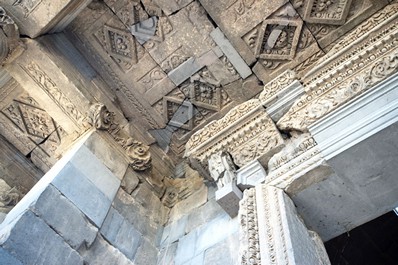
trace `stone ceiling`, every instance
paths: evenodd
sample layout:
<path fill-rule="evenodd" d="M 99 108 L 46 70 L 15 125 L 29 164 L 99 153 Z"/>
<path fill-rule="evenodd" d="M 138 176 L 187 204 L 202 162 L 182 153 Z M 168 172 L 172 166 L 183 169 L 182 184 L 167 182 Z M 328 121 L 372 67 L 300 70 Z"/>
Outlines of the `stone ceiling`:
<path fill-rule="evenodd" d="M 62 32 L 54 35 L 42 33 L 43 29 L 36 29 L 38 19 L 43 12 L 41 8 L 42 0 L 0 0 L 1 4 L 18 24 L 21 36 L 35 38 L 52 54 L 61 51 L 64 59 L 69 58 L 68 64 L 54 60 L 64 72 L 71 71 L 77 87 L 86 86 L 79 74 L 88 80 L 95 80 L 99 74 L 102 84 L 95 83 L 104 94 L 95 97 L 106 105 L 107 101 L 117 107 L 113 111 L 125 117 L 132 131 L 140 135 L 139 140 L 149 145 L 156 144 L 177 164 L 182 158 L 186 143 L 191 135 L 213 120 L 219 119 L 235 106 L 259 95 L 264 85 L 287 70 L 293 70 L 298 80 L 330 50 L 336 41 L 367 18 L 386 5 L 389 1 L 353 0 L 272 0 L 224 0 L 220 1 L 204 0 L 130 0 L 78 1 L 76 5 L 86 6 L 75 18 L 66 16 L 57 25 L 70 23 Z M 19 149 L 24 153 L 39 157 L 43 152 L 51 157 L 50 150 L 54 150 L 62 138 L 71 131 L 55 123 L 56 118 L 22 89 L 18 88 L 16 92 L 2 100 L 0 121 L 9 122 L 20 128 L 20 137 L 28 137 L 30 145 L 21 145 Z M 46 128 L 39 133 L 28 123 L 30 114 L 43 121 L 48 120 Z M 19 87 L 19 83 L 3 75 L 0 79 L 3 87 Z M 82 55 L 95 72 L 89 70 L 80 59 Z M 2 126 L 1 134 L 5 135 L 7 126 Z M 94 81 L 86 83 L 93 87 Z M 44 144 L 51 145 L 48 149 Z"/>

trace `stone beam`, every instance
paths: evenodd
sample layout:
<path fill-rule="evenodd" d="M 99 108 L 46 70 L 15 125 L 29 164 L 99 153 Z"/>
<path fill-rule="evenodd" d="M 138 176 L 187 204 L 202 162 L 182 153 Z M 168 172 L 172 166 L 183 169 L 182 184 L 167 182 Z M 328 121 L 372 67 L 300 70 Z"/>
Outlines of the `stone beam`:
<path fill-rule="evenodd" d="M 63 30 L 91 1 L 89 0 L 59 0 L 55 2 L 50 0 L 7 0 L 2 2 L 2 6 L 11 16 L 19 27 L 21 34 L 26 35 L 32 38 L 48 33 L 59 32 Z"/>

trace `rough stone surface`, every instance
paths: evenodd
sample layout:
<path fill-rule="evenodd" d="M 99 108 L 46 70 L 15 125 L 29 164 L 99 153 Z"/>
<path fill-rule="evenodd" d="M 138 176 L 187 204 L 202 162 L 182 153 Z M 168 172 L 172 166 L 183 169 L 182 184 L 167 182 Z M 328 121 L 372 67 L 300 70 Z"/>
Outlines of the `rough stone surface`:
<path fill-rule="evenodd" d="M 100 230 L 101 233 L 107 241 L 111 243 L 115 247 L 121 251 L 126 257 L 132 260 L 134 257 L 139 246 L 141 242 L 141 234 L 118 212 L 112 207 L 111 207 L 105 220 Z"/>
<path fill-rule="evenodd" d="M 34 213 L 30 211 L 26 211 L 16 222 L 6 227 L 0 232 L 2 236 L 1 246 L 11 254 L 17 257 L 24 264 L 58 264 L 61 259 L 63 264 L 77 265 L 79 264 L 83 265 L 83 261 L 79 254 L 74 250 L 54 231 L 41 219 L 34 215 Z"/>
<path fill-rule="evenodd" d="M 239 237 L 238 233 L 234 233 L 225 240 L 206 250 L 204 254 L 204 258 L 203 265 L 223 265 L 227 264 L 234 265 L 238 265 L 238 251 L 236 251 L 239 247 Z M 222 255 L 219 254 L 222 253 Z M 200 264 L 202 263 L 197 263 Z"/>
<path fill-rule="evenodd" d="M 102 224 L 111 205 L 111 201 L 92 183 L 85 177 L 83 173 L 78 170 L 71 164 L 67 163 L 66 165 L 52 182 L 52 184 L 74 204 L 91 220 L 95 223 L 97 227 L 101 227 Z"/>
<path fill-rule="evenodd" d="M 0 248 L 0 259 L 2 263 L 2 264 L 7 265 L 22 265 L 22 264 L 18 259 L 13 256 L 7 251 L 2 248 Z"/>
<path fill-rule="evenodd" d="M 151 242 L 146 239 L 144 239 L 141 245 L 138 250 L 136 255 L 134 259 L 134 264 L 156 264 L 159 252 L 158 250 Z"/>
<path fill-rule="evenodd" d="M 93 242 L 95 240 L 98 229 L 89 222 L 86 218 L 73 203 L 60 194 L 58 190 L 51 185 L 50 184 L 40 196 L 36 202 L 31 208 L 32 211 L 43 220 L 63 238 L 72 248 L 77 249 L 83 244 L 87 245 L 89 247 Z"/>
<path fill-rule="evenodd" d="M 89 264 L 109 264 L 131 265 L 135 264 L 125 256 L 117 249 L 111 245 L 99 235 L 98 235 L 92 246 L 88 249 L 82 251 L 82 256 L 85 262 Z"/>

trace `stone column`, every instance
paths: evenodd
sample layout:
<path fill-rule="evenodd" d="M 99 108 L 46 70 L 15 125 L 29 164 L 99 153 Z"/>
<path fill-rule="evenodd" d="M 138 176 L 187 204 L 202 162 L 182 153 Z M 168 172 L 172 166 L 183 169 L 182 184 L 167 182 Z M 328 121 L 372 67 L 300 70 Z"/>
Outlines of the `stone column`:
<path fill-rule="evenodd" d="M 240 252 L 241 264 L 331 264 L 323 244 L 319 236 L 314 232 L 308 230 L 300 218 L 292 201 L 281 189 L 266 185 L 259 185 L 254 188 L 245 191 L 243 199 L 240 204 L 239 216 L 241 225 L 240 230 Z"/>

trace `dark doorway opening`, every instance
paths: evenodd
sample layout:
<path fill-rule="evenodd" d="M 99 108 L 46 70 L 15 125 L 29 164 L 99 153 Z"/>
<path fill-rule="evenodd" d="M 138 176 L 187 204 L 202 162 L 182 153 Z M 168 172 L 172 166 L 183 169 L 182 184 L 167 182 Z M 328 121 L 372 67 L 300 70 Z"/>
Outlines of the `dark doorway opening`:
<path fill-rule="evenodd" d="M 337 237 L 326 242 L 325 245 L 327 251 L 332 265 L 398 265 L 398 217 L 394 212 L 390 212 L 382 216 Z"/>

